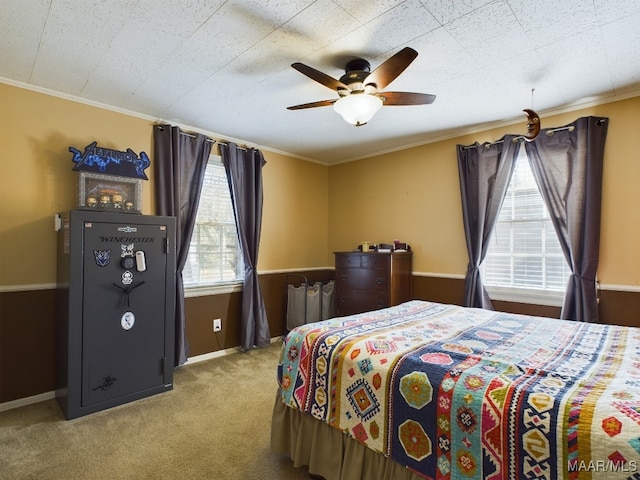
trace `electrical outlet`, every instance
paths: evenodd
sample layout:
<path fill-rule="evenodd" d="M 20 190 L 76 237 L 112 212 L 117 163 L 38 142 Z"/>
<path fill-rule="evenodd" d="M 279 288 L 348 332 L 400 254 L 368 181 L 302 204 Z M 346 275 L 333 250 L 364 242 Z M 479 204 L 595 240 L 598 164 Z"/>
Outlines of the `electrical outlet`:
<path fill-rule="evenodd" d="M 213 320 L 213 331 L 216 332 L 221 331 L 222 326 L 221 325 L 221 319 L 218 318 Z"/>

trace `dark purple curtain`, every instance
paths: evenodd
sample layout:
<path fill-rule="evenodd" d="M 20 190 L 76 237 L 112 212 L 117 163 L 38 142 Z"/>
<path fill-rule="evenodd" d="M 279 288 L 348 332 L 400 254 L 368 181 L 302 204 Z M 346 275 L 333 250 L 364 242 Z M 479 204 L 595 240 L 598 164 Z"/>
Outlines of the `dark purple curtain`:
<path fill-rule="evenodd" d="M 168 125 L 155 125 L 153 130 L 154 134 L 154 168 L 156 206 L 157 214 L 176 217 L 176 255 L 177 261 L 176 270 L 176 308 L 175 317 L 176 365 L 182 365 L 187 361 L 189 350 L 185 329 L 184 289 L 182 273 L 187 257 L 197 211 L 203 180 L 213 141 L 200 134 L 188 134 L 181 131 L 179 127 Z"/>
<path fill-rule="evenodd" d="M 263 206 L 263 191 L 262 168 L 266 162 L 260 150 L 250 148 L 244 149 L 231 142 L 227 144 L 219 143 L 219 149 L 228 179 L 245 269 L 243 287 L 241 338 L 241 348 L 246 351 L 256 346 L 265 346 L 270 344 L 270 334 L 265 307 L 260 287 L 257 269 Z"/>
<path fill-rule="evenodd" d="M 507 135 L 497 142 L 466 146 L 457 145 L 458 164 L 462 202 L 463 218 L 469 261 L 465 281 L 465 291 L 464 306 L 483 308 L 493 310 L 493 305 L 482 283 L 479 268 L 486 255 L 488 244 L 500 211 L 512 174 L 519 149 L 519 142 L 514 140 L 514 135 Z"/>
<path fill-rule="evenodd" d="M 543 130 L 534 141 L 526 144 L 526 150 L 534 176 L 549 212 L 563 251 L 572 273 L 569 279 L 560 318 L 589 322 L 598 322 L 596 274 L 599 258 L 602 181 L 604 148 L 608 126 L 608 118 L 582 117 L 566 127 Z"/>

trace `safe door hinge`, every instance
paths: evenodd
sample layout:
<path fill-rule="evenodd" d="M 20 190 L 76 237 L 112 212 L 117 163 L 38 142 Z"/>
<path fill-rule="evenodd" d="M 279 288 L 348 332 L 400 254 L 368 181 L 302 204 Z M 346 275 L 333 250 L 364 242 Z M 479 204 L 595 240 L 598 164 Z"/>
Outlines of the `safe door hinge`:
<path fill-rule="evenodd" d="M 167 357 L 162 357 L 160 363 L 161 374 L 164 375 L 167 371 Z"/>

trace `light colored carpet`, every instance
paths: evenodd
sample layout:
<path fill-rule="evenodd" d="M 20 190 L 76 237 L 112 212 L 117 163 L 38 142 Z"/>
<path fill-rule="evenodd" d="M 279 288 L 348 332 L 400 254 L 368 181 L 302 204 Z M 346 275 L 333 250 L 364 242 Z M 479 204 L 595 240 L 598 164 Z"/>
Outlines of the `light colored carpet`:
<path fill-rule="evenodd" d="M 147 479 L 294 480 L 311 478 L 305 468 L 294 469 L 288 457 L 271 453 L 269 445 L 271 414 L 277 388 L 276 367 L 281 343 L 277 342 L 268 347 L 243 353 L 237 353 L 179 368 L 174 374 L 174 390 L 73 420 L 65 421 L 55 399 L 0 413 L 0 479 L 66 480 L 71 479 Z"/>

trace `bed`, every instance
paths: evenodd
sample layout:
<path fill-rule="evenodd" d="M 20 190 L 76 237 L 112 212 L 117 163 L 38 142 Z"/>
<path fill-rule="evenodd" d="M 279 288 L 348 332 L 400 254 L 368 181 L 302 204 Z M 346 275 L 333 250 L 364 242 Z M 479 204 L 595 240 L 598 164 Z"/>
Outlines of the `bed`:
<path fill-rule="evenodd" d="M 329 480 L 512 479 L 572 479 L 577 478 L 640 479 L 640 329 L 525 316 L 415 300 L 394 307 L 300 326 L 288 333 L 284 341 L 277 372 L 279 386 L 272 417 L 271 444 L 274 451 L 290 455 L 295 466 L 308 465 L 310 473 Z"/>

